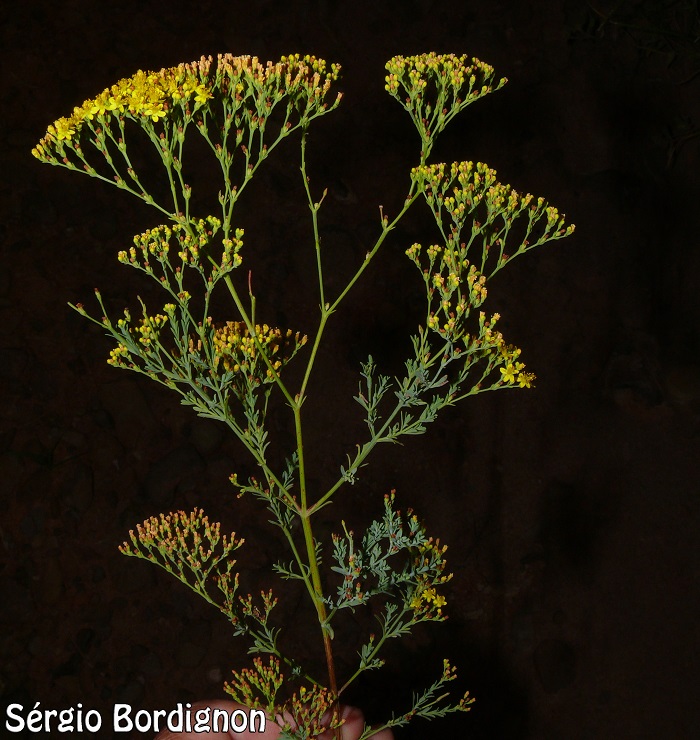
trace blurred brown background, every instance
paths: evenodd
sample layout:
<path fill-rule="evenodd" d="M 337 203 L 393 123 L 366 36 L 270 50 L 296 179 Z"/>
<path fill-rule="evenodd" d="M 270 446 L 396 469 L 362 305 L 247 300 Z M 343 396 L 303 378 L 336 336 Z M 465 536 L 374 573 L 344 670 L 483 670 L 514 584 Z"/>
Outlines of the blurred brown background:
<path fill-rule="evenodd" d="M 149 709 L 221 694 L 221 682 L 249 659 L 220 616 L 163 573 L 116 552 L 131 526 L 160 511 L 199 506 L 249 541 L 241 553 L 242 581 L 253 590 L 274 583 L 268 565 L 285 554 L 255 502 L 235 499 L 227 476 L 252 472 L 243 452 L 215 423 L 201 420 L 156 384 L 106 365 L 109 340 L 65 305 L 79 300 L 96 312 L 91 290 L 99 285 L 114 316 L 138 294 L 155 307 L 163 300 L 145 279 L 117 264 L 116 253 L 159 218 L 136 200 L 96 181 L 40 165 L 29 152 L 49 123 L 122 77 L 223 51 L 274 59 L 291 52 L 311 53 L 343 64 L 343 106 L 312 129 L 310 166 L 314 191 L 331 190 L 320 220 L 333 291 L 358 263 L 377 234 L 378 204 L 395 213 L 418 150 L 409 118 L 384 91 L 384 63 L 391 55 L 433 51 L 475 54 L 511 80 L 506 88 L 471 107 L 443 134 L 432 160 L 485 160 L 516 188 L 544 196 L 578 225 L 574 236 L 525 256 L 491 283 L 488 308 L 503 315 L 502 328 L 538 377 L 534 391 L 486 394 L 447 412 L 425 436 L 377 453 L 357 484 L 321 515 L 319 532 L 328 537 L 342 515 L 356 528 L 380 511 L 382 495 L 392 487 L 450 547 L 449 620 L 390 647 L 387 667 L 359 683 L 351 698 L 375 720 L 409 706 L 411 692 L 432 683 L 447 655 L 461 668 L 459 686 L 478 698 L 470 715 L 396 732 L 398 738 L 454 737 L 523 739 L 684 738 L 698 737 L 698 455 L 700 451 L 700 320 L 697 167 L 700 118 L 700 24 L 692 2 L 433 2 L 429 0 L 275 2 L 29 2 L 0 9 L 2 184 L 0 329 L 0 691 L 3 701 L 60 709 L 81 702 L 108 717 L 115 701 Z M 403 254 L 428 222 L 415 208 L 332 323 L 305 409 L 314 488 L 332 482 L 347 451 L 364 438 L 359 408 L 353 402 L 361 362 L 370 351 L 387 372 L 398 372 L 420 312 L 421 283 Z M 316 299 L 308 213 L 300 195 L 296 143 L 289 142 L 269 162 L 238 212 L 247 234 L 243 265 L 252 268 L 262 319 L 311 333 Z M 289 590 L 280 611 L 291 648 L 319 667 L 322 657 L 311 615 L 297 591 Z M 341 671 L 349 664 L 366 619 L 358 613 L 339 652 Z M 278 432 L 284 440 L 289 428 L 280 404 Z"/>

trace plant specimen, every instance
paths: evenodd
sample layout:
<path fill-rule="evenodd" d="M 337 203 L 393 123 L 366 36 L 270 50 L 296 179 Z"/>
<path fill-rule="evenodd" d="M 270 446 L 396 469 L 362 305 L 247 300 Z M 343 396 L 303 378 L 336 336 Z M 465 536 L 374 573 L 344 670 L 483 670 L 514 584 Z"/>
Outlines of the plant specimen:
<path fill-rule="evenodd" d="M 340 67 L 311 56 L 291 55 L 263 65 L 256 57 L 223 55 L 153 72 L 137 71 L 53 123 L 32 153 L 41 161 L 80 171 L 127 191 L 159 211 L 164 222 L 134 237 L 132 246 L 118 253 L 118 260 L 156 281 L 168 297 L 158 312 L 151 312 L 140 298 L 140 313 L 112 319 L 96 291 L 103 316 L 93 319 L 79 302 L 71 307 L 100 326 L 116 341 L 108 360 L 111 365 L 141 373 L 177 392 L 200 416 L 224 423 L 256 463 L 259 474 L 241 481 L 234 472 L 229 479 L 239 495 L 252 495 L 266 507 L 288 546 L 291 560 L 273 566 L 281 578 L 301 581 L 316 612 L 327 672 L 322 679 L 282 649 L 273 593 L 241 594 L 234 556 L 244 540 L 226 534 L 199 509 L 157 515 L 138 525 L 120 551 L 158 564 L 222 612 L 256 657 L 226 683 L 225 690 L 239 703 L 264 710 L 269 717 L 284 716 L 283 737 L 316 738 L 328 721 L 338 730 L 337 706 L 347 688 L 364 672 L 381 668 L 386 641 L 408 634 L 417 623 L 445 620 L 446 547 L 427 533 L 416 513 L 396 509 L 394 492 L 385 494 L 383 515 L 358 534 L 341 523 L 329 542 L 314 534 L 314 516 L 355 481 L 376 445 L 423 433 L 443 409 L 484 391 L 531 386 L 534 378 L 497 328 L 499 316 L 479 310 L 487 297 L 487 281 L 515 257 L 574 231 L 555 207 L 498 181 L 494 170 L 479 162 L 428 163 L 435 139 L 462 109 L 505 84 L 489 65 L 468 56 L 429 54 L 393 58 L 387 63 L 386 90 L 405 108 L 419 133 L 420 149 L 400 212 L 390 215 L 380 206 L 377 236 L 342 291 L 329 295 L 319 217 L 326 193 L 314 197 L 307 171 L 306 148 L 310 124 L 338 107 L 342 94 L 330 95 Z M 383 374 L 370 356 L 361 367 L 356 401 L 366 421 L 366 433 L 325 491 L 311 488 L 305 458 L 303 409 L 318 351 L 329 321 L 391 233 L 417 200 L 426 201 L 440 233 L 439 243 L 404 247 L 425 285 L 425 315 L 412 338 L 402 378 Z M 260 321 L 250 279 L 237 280 L 246 235 L 236 225 L 234 210 L 252 177 L 282 140 L 300 133 L 300 171 L 311 217 L 318 283 L 319 316 L 310 338 L 295 329 L 274 327 Z M 446 686 L 456 675 L 447 659 L 434 683 L 415 693 L 409 708 L 362 734 L 367 739 L 384 727 L 403 726 L 416 716 L 430 719 L 469 709 L 473 698 L 450 699 Z M 221 172 L 221 188 L 211 213 L 193 215 L 185 165 L 189 139 L 201 136 Z M 366 606 L 372 600 L 378 628 L 359 647 L 356 671 L 337 676 L 333 648 L 337 613 Z M 269 462 L 269 398 L 280 392 L 294 421 L 294 441 L 281 467 Z M 132 137 L 140 132 L 152 145 L 165 173 L 165 195 L 155 198 L 130 156 Z M 221 286 L 231 296 L 231 313 L 215 321 L 210 310 L 212 295 Z M 286 365 L 299 355 L 306 364 L 296 388 L 284 380 Z"/>

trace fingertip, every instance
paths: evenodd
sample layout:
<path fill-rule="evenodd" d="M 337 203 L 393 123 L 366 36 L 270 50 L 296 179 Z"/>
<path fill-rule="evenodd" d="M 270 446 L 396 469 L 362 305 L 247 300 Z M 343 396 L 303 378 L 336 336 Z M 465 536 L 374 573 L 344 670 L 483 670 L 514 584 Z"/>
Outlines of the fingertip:
<path fill-rule="evenodd" d="M 364 716 L 361 710 L 355 707 L 345 705 L 342 709 L 341 716 L 344 721 L 341 730 L 342 740 L 356 740 L 361 735 L 364 728 Z"/>

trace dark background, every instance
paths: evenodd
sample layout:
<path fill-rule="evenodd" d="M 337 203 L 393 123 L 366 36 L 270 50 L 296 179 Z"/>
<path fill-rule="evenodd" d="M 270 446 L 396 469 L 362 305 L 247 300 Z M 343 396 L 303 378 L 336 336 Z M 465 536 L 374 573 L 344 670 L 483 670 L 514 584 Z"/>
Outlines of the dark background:
<path fill-rule="evenodd" d="M 225 620 L 156 568 L 120 556 L 116 548 L 136 522 L 162 511 L 199 505 L 249 542 L 240 552 L 244 584 L 255 590 L 273 583 L 268 564 L 283 554 L 273 529 L 252 501 L 235 499 L 226 477 L 251 472 L 242 450 L 213 423 L 201 420 L 155 384 L 105 365 L 110 345 L 99 329 L 70 311 L 65 302 L 83 301 L 95 313 L 92 288 L 99 285 L 114 315 L 139 294 L 156 307 L 162 299 L 143 278 L 117 264 L 115 253 L 158 218 L 138 201 L 101 183 L 38 164 L 29 153 L 49 123 L 123 76 L 225 51 L 273 60 L 288 52 L 311 53 L 343 64 L 343 106 L 316 125 L 311 143 L 312 188 L 331 188 L 320 222 L 336 288 L 376 238 L 378 203 L 395 213 L 417 155 L 417 138 L 405 113 L 384 91 L 384 63 L 391 55 L 432 51 L 476 54 L 510 79 L 507 87 L 467 110 L 442 137 L 432 160 L 485 160 L 516 188 L 546 197 L 578 225 L 575 236 L 524 256 L 491 283 L 487 310 L 501 312 L 503 330 L 538 376 L 534 391 L 486 394 L 447 412 L 424 437 L 376 453 L 360 482 L 320 515 L 318 532 L 327 537 L 342 515 L 356 528 L 380 511 L 382 494 L 395 487 L 401 506 L 412 505 L 450 548 L 449 620 L 390 648 L 386 669 L 366 677 L 351 697 L 374 721 L 409 706 L 411 691 L 432 683 L 448 655 L 460 668 L 459 687 L 477 697 L 472 713 L 396 733 L 398 738 L 689 738 L 698 736 L 698 466 L 700 419 L 698 184 L 699 23 L 691 2 L 432 2 L 428 0 L 334 2 L 39 2 L 35 0 L 0 10 L 2 194 L 0 293 L 0 577 L 0 691 L 3 701 L 60 709 L 81 702 L 108 717 L 114 702 L 164 709 L 179 701 L 221 696 L 221 682 L 247 662 L 244 643 L 232 641 Z M 426 238 L 418 214 L 403 223 L 332 323 L 305 409 L 314 489 L 328 483 L 364 431 L 354 402 L 360 362 L 370 351 L 388 371 L 398 370 L 420 311 L 420 278 L 402 255 L 407 245 Z M 312 333 L 316 300 L 308 214 L 300 193 L 296 144 L 289 141 L 267 165 L 239 212 L 246 229 L 245 266 L 252 268 L 263 319 Z M 290 649 L 320 667 L 317 629 L 299 594 L 290 589 L 279 609 Z M 338 653 L 342 672 L 367 620 L 359 613 Z M 277 433 L 289 433 L 281 406 Z"/>

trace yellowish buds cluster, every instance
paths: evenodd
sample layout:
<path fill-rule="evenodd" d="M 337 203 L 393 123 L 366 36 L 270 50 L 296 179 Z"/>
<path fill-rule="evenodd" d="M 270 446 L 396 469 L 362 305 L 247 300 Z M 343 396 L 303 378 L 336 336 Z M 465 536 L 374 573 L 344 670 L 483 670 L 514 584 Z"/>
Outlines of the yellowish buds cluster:
<path fill-rule="evenodd" d="M 129 350 L 123 343 L 119 343 L 116 347 L 111 350 L 108 358 L 107 363 L 115 367 L 122 367 L 127 365 L 127 362 L 130 358 Z"/>
<path fill-rule="evenodd" d="M 427 553 L 431 554 L 437 562 L 442 562 L 443 556 L 448 548 L 448 545 L 440 545 L 439 537 L 436 541 L 433 537 L 429 537 L 419 548 L 419 552 L 424 555 Z"/>
<path fill-rule="evenodd" d="M 308 689 L 302 686 L 281 709 L 282 715 L 285 720 L 285 728 L 293 732 L 302 728 L 304 733 L 308 732 L 307 737 L 312 738 L 320 736 L 328 730 L 332 731 L 340 727 L 344 722 L 338 714 L 332 712 L 337 702 L 336 698 L 330 690 L 317 684 Z"/>
<path fill-rule="evenodd" d="M 417 166 L 412 169 L 411 178 L 423 193 L 439 227 L 445 234 L 444 213 L 451 219 L 452 225 L 445 235 L 447 245 L 459 250 L 461 257 L 465 257 L 474 243 L 481 247 L 480 260 L 475 261 L 481 272 L 485 272 L 491 255 L 494 263 L 488 275 L 493 275 L 513 257 L 551 240 L 563 238 L 573 233 L 575 226 L 565 224 L 565 216 L 541 197 L 536 199 L 530 194 L 521 195 L 508 184 L 499 183 L 495 170 L 480 162 L 455 162 L 448 166 L 444 163 Z M 523 226 L 517 238 L 521 241 L 510 254 L 505 253 L 506 239 L 510 235 L 518 217 L 523 217 Z M 461 242 L 461 234 L 467 219 L 471 219 L 471 233 L 467 241 Z"/>
<path fill-rule="evenodd" d="M 229 572 L 235 563 L 230 554 L 241 546 L 245 540 L 236 538 L 235 533 L 228 535 L 221 535 L 219 522 L 211 523 L 202 510 L 196 508 L 190 513 L 180 511 L 147 519 L 141 524 L 137 525 L 136 531 L 129 531 L 131 543 L 125 542 L 119 547 L 120 552 L 126 555 L 144 558 L 157 563 L 170 572 L 174 572 L 182 580 L 187 580 L 186 568 L 193 572 L 198 572 L 200 583 L 222 561 L 225 573 Z"/>
<path fill-rule="evenodd" d="M 436 137 L 456 114 L 470 104 L 504 85 L 508 81 L 504 78 L 494 83 L 494 69 L 489 65 L 475 58 L 450 54 L 444 55 L 431 53 L 412 56 L 396 56 L 386 63 L 387 72 L 385 88 L 408 112 L 420 135 L 423 146 L 423 160 L 427 157 Z"/>
<path fill-rule="evenodd" d="M 147 316 L 142 319 L 140 326 L 135 330 L 140 334 L 139 341 L 144 347 L 148 347 L 158 340 L 159 330 L 168 320 L 167 316 L 160 314 L 153 316 Z"/>
<path fill-rule="evenodd" d="M 448 241 L 446 246 L 432 245 L 425 250 L 426 260 L 422 259 L 422 246 L 416 243 L 406 250 L 406 254 L 422 272 L 427 291 L 430 310 L 436 303 L 436 309 L 430 311 L 427 321 L 427 327 L 454 341 L 460 338 L 464 332 L 464 321 L 469 315 L 472 308 L 481 306 L 487 296 L 486 279 L 466 257 L 466 249 Z"/>
<path fill-rule="evenodd" d="M 456 668 L 452 666 L 448 659 L 443 659 L 443 670 L 442 681 L 446 683 L 456 680 L 457 676 Z M 469 696 L 469 692 L 466 692 L 459 703 L 458 708 L 462 711 L 470 711 L 471 705 L 474 703 L 475 699 Z"/>
<path fill-rule="evenodd" d="M 161 264 L 163 275 L 159 280 L 168 288 L 172 277 L 178 285 L 178 292 L 184 296 L 187 292 L 182 290 L 182 268 L 189 267 L 199 272 L 207 285 L 211 287 L 222 277 L 241 264 L 242 259 L 239 253 L 243 245 L 244 229 L 236 229 L 231 238 L 221 239 L 222 248 L 220 261 L 215 262 L 209 246 L 221 227 L 221 220 L 214 216 L 208 216 L 204 219 L 192 219 L 186 223 L 176 223 L 172 228 L 167 225 L 159 225 L 133 237 L 134 245 L 130 249 L 118 252 L 118 260 L 154 276 L 152 261 L 154 259 Z M 170 243 L 173 236 L 176 240 L 177 253 L 183 264 L 174 270 L 169 262 Z"/>
<path fill-rule="evenodd" d="M 267 367 L 265 373 L 267 380 L 274 380 L 273 369 L 276 373 L 307 341 L 307 337 L 298 332 L 294 335 L 290 329 L 284 335 L 281 329 L 270 327 L 266 324 L 255 326 L 255 339 L 250 333 L 244 322 L 230 321 L 215 329 L 212 339 L 214 350 L 214 369 L 222 364 L 226 371 L 237 373 L 242 372 L 249 375 L 255 375 L 257 367 L 264 362 L 260 357 L 258 345 L 270 361 L 271 367 Z"/>
<path fill-rule="evenodd" d="M 170 305 L 166 305 L 164 309 L 168 315 L 158 314 L 151 316 L 145 312 L 145 306 L 143 316 L 140 320 L 139 325 L 132 329 L 129 325 L 131 320 L 130 312 L 125 310 L 125 318 L 117 320 L 117 326 L 119 332 L 125 341 L 119 342 L 115 348 L 110 351 L 108 364 L 117 367 L 133 367 L 133 355 L 156 355 L 160 350 L 160 340 L 161 330 L 169 320 L 170 310 Z M 108 319 L 104 319 L 105 325 L 109 325 Z"/>
<path fill-rule="evenodd" d="M 263 89 L 279 98 L 286 94 L 292 97 L 301 96 L 311 99 L 322 100 L 329 91 L 332 82 L 338 79 L 340 72 L 340 65 L 334 63 L 329 65 L 325 60 L 309 55 L 292 54 L 287 56 L 282 56 L 279 62 L 275 63 L 269 61 L 264 65 L 255 57 L 226 54 L 218 57 L 216 84 L 218 88 L 229 94 L 245 97 L 251 89 Z"/>
<path fill-rule="evenodd" d="M 420 185 L 430 206 L 434 206 L 436 201 L 442 204 L 455 221 L 462 219 L 481 202 L 487 191 L 497 185 L 496 171 L 485 164 L 478 162 L 465 161 L 452 163 L 446 176 L 446 163 L 440 163 L 415 167 L 411 170 L 411 178 Z M 492 200 L 502 205 L 502 190 L 491 194 Z M 533 196 L 526 196 L 528 204 Z M 517 192 L 513 203 L 517 203 Z M 500 186 L 506 189 L 510 186 Z"/>
<path fill-rule="evenodd" d="M 450 92 L 455 99 L 462 95 L 468 98 L 475 99 L 493 90 L 494 68 L 476 58 L 471 58 L 466 55 L 442 54 L 430 53 L 411 56 L 394 56 L 386 65 L 387 72 L 385 89 L 395 98 L 402 86 L 410 96 L 420 93 L 431 83 Z M 496 90 L 507 82 L 504 77 L 497 83 Z M 467 91 L 462 90 L 466 83 Z"/>
<path fill-rule="evenodd" d="M 325 730 L 338 728 L 343 723 L 340 718 L 328 718 L 337 698 L 327 689 L 318 685 L 302 686 L 285 702 L 277 704 L 277 696 L 285 681 L 284 675 L 281 671 L 280 661 L 274 656 L 270 656 L 266 665 L 260 657 L 254 657 L 252 667 L 233 672 L 232 679 L 224 684 L 224 690 L 237 702 L 250 708 L 263 709 L 270 715 L 275 716 L 281 721 L 283 730 L 289 732 L 304 731 L 303 737 L 312 738 L 320 736 Z"/>
<path fill-rule="evenodd" d="M 219 387 L 226 397 L 229 390 L 241 400 L 262 383 L 272 383 L 280 371 L 306 343 L 307 337 L 289 330 L 285 331 L 266 325 L 256 325 L 252 336 L 245 323 L 229 321 L 217 327 L 209 316 L 197 328 L 194 337 L 181 326 L 183 321 L 190 327 L 188 303 L 191 296 L 186 290 L 177 294 L 178 304 L 166 303 L 161 314 L 149 315 L 143 302 L 143 316 L 136 327 L 131 327 L 131 315 L 128 309 L 115 326 L 105 317 L 102 322 L 118 340 L 117 346 L 110 352 L 108 364 L 142 372 L 152 378 L 164 377 L 164 384 L 174 388 L 181 383 L 188 384 L 193 382 L 197 387 Z M 161 333 L 166 324 L 169 329 L 169 342 L 162 341 Z"/>
<path fill-rule="evenodd" d="M 253 668 L 245 668 L 239 671 L 233 671 L 232 681 L 224 683 L 224 690 L 237 702 L 250 708 L 264 708 L 270 713 L 274 713 L 276 709 L 275 701 L 277 694 L 284 683 L 284 676 L 280 669 L 280 661 L 275 657 L 270 655 L 268 664 L 265 665 L 260 657 L 253 658 Z"/>
<path fill-rule="evenodd" d="M 147 230 L 141 234 L 134 236 L 133 240 L 135 246 L 130 248 L 128 252 L 124 250 L 118 252 L 118 261 L 124 264 L 134 264 L 147 265 L 151 256 L 155 256 L 160 261 L 167 259 L 169 248 L 169 241 L 173 231 L 166 225 L 161 225 Z M 141 257 L 138 256 L 137 247 L 141 252 Z"/>

